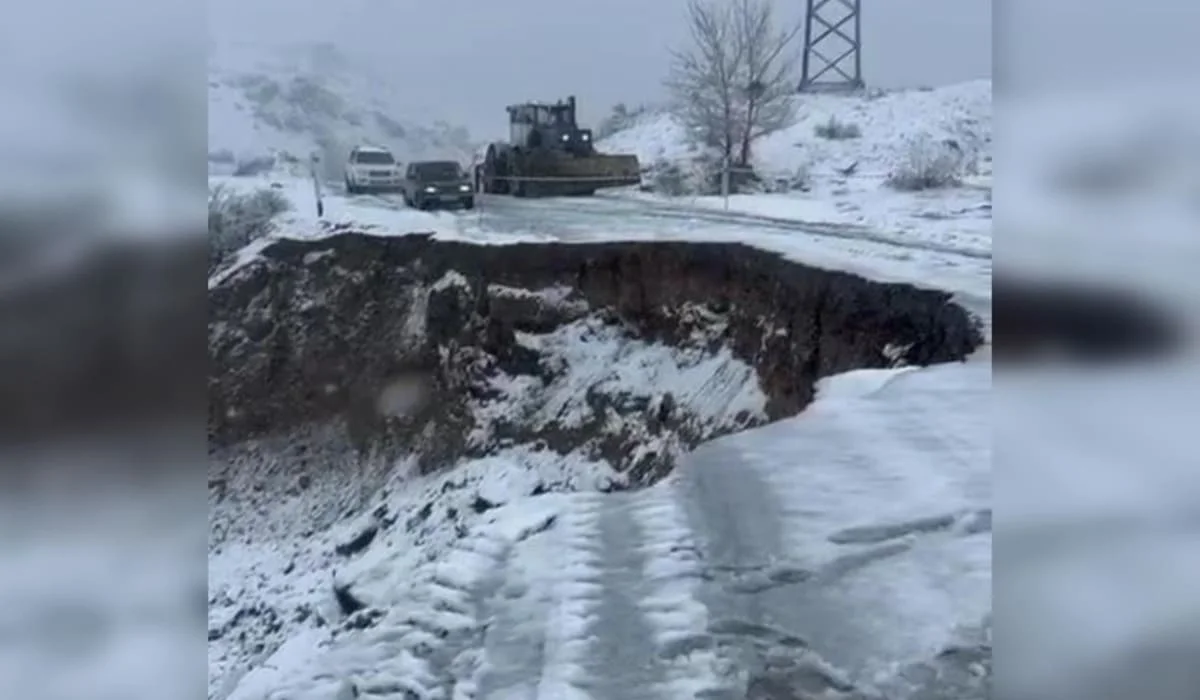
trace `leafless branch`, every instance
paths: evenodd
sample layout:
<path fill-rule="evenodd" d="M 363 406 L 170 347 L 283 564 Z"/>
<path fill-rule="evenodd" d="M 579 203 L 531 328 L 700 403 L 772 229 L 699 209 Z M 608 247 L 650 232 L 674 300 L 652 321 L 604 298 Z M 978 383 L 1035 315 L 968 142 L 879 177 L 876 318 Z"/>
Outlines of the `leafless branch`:
<path fill-rule="evenodd" d="M 749 162 L 753 140 L 787 126 L 792 116 L 792 97 L 797 56 L 792 48 L 801 26 L 778 29 L 769 0 L 690 0 L 688 6 L 689 45 L 672 51 L 671 69 L 666 84 L 676 103 L 678 117 L 705 143 L 745 167 Z"/>

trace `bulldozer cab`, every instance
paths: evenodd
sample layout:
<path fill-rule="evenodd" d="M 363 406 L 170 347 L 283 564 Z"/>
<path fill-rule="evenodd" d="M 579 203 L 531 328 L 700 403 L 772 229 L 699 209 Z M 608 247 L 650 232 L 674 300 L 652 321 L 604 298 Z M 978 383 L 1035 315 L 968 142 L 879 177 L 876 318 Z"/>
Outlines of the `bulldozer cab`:
<path fill-rule="evenodd" d="M 554 103 L 530 103 L 508 106 L 510 122 L 510 144 L 521 148 L 536 149 L 540 148 L 559 149 L 582 153 L 591 151 L 591 131 L 577 128 L 575 99 L 572 95 L 567 100 Z"/>

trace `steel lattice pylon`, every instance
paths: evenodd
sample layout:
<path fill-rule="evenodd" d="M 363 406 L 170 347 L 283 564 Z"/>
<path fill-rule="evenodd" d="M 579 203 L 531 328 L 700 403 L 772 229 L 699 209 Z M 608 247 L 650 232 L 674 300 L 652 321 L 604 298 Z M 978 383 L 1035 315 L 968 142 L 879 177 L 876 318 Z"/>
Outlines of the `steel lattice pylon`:
<path fill-rule="evenodd" d="M 861 61 L 861 0 L 806 0 L 806 10 L 800 91 L 837 91 L 862 89 L 864 85 Z"/>

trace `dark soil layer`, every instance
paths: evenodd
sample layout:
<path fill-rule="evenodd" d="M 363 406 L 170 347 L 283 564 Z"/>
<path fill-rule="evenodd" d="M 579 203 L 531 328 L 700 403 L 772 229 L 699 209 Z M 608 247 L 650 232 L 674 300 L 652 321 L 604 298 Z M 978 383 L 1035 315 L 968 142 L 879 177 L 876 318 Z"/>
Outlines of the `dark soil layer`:
<path fill-rule="evenodd" d="M 278 241 L 261 252 L 261 259 L 231 273 L 209 292 L 209 449 L 303 429 L 310 425 L 346 420 L 354 443 L 363 448 L 387 436 L 409 439 L 438 423 L 435 462 L 461 457 L 461 442 L 449 436 L 469 429 L 470 417 L 461 410 L 462 399 L 479 390 L 478 374 L 497 371 L 537 375 L 538 358 L 515 341 L 515 332 L 544 333 L 586 315 L 599 315 L 647 340 L 693 345 L 699 333 L 757 369 L 771 421 L 800 412 L 812 399 L 817 379 L 854 369 L 960 361 L 983 342 L 978 323 L 943 292 L 869 281 L 850 274 L 814 268 L 741 244 L 672 242 L 482 245 L 437 241 L 422 235 L 388 237 L 344 233 L 318 241 Z M 400 427 L 373 413 L 380 388 L 403 376 L 416 377 L 427 399 Z M 546 295 L 522 294 L 547 289 L 567 290 L 560 302 L 548 303 Z"/>

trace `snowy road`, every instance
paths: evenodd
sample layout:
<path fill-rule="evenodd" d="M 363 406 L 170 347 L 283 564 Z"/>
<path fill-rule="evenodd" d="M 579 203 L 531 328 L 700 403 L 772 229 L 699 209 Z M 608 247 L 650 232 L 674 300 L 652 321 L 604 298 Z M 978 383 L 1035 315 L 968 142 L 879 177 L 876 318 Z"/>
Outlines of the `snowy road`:
<path fill-rule="evenodd" d="M 520 615 L 502 606 L 486 637 L 522 642 L 488 647 L 510 662 L 529 648 L 558 648 L 554 659 L 524 653 L 524 668 L 506 666 L 505 677 L 545 680 L 547 672 L 567 685 L 505 693 L 485 681 L 483 698 L 566 698 L 577 688 L 593 699 L 744 698 L 751 673 L 759 690 L 773 683 L 820 697 L 819 690 L 846 693 L 829 697 L 869 697 L 864 689 L 882 686 L 894 697 L 985 698 L 983 690 L 953 685 L 953 672 L 936 679 L 911 670 L 934 665 L 942 651 L 973 643 L 967 636 L 990 612 L 991 571 L 989 426 L 984 411 L 990 387 L 990 366 L 976 362 L 904 373 L 865 371 L 843 376 L 826 387 L 827 399 L 806 415 L 716 441 L 699 449 L 679 468 L 677 481 L 634 495 L 577 496 L 560 511 L 562 531 L 548 533 L 549 549 L 523 552 L 543 561 L 541 574 L 562 579 L 546 590 L 540 607 L 525 600 Z M 532 640 L 513 631 L 526 623 L 534 609 L 548 638 L 567 630 L 566 640 Z M 932 687 L 906 687 L 908 677 Z M 953 670 L 969 681 L 971 669 Z"/>
<path fill-rule="evenodd" d="M 961 304 L 985 318 L 990 318 L 992 258 L 990 237 L 966 233 L 949 241 L 942 235 L 880 231 L 852 224 L 802 221 L 719 210 L 697 206 L 616 195 L 581 198 L 516 199 L 502 196 L 482 196 L 475 211 L 420 213 L 407 208 L 398 195 L 372 195 L 347 198 L 333 194 L 330 208 L 388 226 L 388 211 L 403 226 L 415 225 L 409 216 L 421 216 L 427 226 L 471 240 L 498 242 L 509 240 L 559 241 L 659 240 L 737 241 L 781 252 L 809 264 L 844 270 L 875 279 L 931 286 L 959 293 Z"/>
<path fill-rule="evenodd" d="M 477 209 L 469 212 L 438 212 L 441 216 L 457 218 L 469 226 L 490 234 L 538 235 L 554 239 L 581 237 L 590 238 L 602 233 L 609 236 L 663 229 L 696 233 L 729 228 L 754 229 L 755 233 L 802 233 L 809 236 L 861 243 L 873 243 L 897 249 L 947 254 L 973 259 L 991 261 L 991 246 L 967 242 L 957 245 L 908 236 L 889 234 L 853 224 L 802 221 L 733 211 L 723 211 L 688 205 L 685 200 L 679 203 L 613 195 L 582 198 L 517 199 L 505 196 L 479 195 Z M 401 209 L 407 207 L 398 195 L 369 195 L 356 198 L 373 206 L 388 209 Z"/>

